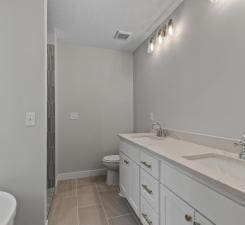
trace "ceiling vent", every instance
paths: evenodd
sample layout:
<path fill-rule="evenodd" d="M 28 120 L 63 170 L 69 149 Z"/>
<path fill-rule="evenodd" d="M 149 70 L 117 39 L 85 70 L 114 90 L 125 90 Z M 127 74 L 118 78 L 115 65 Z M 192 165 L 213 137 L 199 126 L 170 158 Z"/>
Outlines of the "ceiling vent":
<path fill-rule="evenodd" d="M 128 40 L 128 39 L 131 35 L 132 34 L 124 31 L 119 31 L 119 30 L 115 33 L 114 38 L 114 39 L 123 40 L 125 41 Z"/>

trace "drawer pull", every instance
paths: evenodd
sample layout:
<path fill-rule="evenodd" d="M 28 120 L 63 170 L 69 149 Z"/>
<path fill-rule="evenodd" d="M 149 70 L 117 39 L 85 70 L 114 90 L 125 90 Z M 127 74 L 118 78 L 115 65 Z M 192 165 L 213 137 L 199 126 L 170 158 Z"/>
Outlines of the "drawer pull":
<path fill-rule="evenodd" d="M 191 222 L 192 220 L 192 216 L 191 216 L 187 214 L 185 215 L 185 219 L 187 222 Z"/>
<path fill-rule="evenodd" d="M 143 185 L 142 183 L 142 186 L 145 190 L 147 192 L 150 194 L 154 193 L 153 192 L 153 191 L 149 189 L 147 185 Z"/>
<path fill-rule="evenodd" d="M 153 224 L 152 221 L 150 221 L 147 215 L 143 213 L 142 214 L 143 217 L 149 225 L 152 225 Z"/>
<path fill-rule="evenodd" d="M 196 222 L 195 221 L 193 225 L 202 225 L 200 223 Z"/>
<path fill-rule="evenodd" d="M 151 168 L 152 166 L 146 162 L 145 161 L 141 161 L 142 164 L 148 168 Z"/>
<path fill-rule="evenodd" d="M 124 159 L 124 163 L 129 164 L 129 161 L 125 160 Z"/>

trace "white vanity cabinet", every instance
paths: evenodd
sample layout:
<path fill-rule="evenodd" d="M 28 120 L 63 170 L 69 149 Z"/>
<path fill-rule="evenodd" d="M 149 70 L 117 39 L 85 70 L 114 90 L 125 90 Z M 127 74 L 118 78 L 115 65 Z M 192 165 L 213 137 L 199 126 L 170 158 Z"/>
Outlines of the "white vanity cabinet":
<path fill-rule="evenodd" d="M 244 217 L 245 213 L 245 207 L 228 197 L 223 192 L 210 187 L 198 176 L 191 174 L 182 168 L 173 161 L 168 161 L 164 156 L 158 155 L 144 147 L 141 147 L 133 142 L 121 138 L 120 145 L 120 153 L 121 157 L 120 168 L 120 190 L 122 195 L 125 196 L 137 215 L 140 219 L 143 225 L 244 225 L 245 221 Z"/>
<path fill-rule="evenodd" d="M 140 172 L 139 165 L 138 165 L 132 161 L 130 161 L 129 172 L 128 174 L 130 178 L 129 181 L 129 191 L 128 200 L 131 206 L 134 210 L 137 216 L 138 215 L 139 217 L 139 207 L 140 209 L 139 202 L 139 198 L 140 194 L 139 189 L 139 183 L 140 175 L 139 177 Z"/>
<path fill-rule="evenodd" d="M 140 173 L 140 186 L 141 190 L 140 194 L 141 204 L 141 222 L 145 225 L 159 225 L 159 221 L 160 201 L 159 202 L 160 197 L 159 186 L 160 188 L 159 175 L 160 161 L 152 155 L 142 150 L 140 153 L 140 160 L 141 164 Z"/>
<path fill-rule="evenodd" d="M 129 149 L 127 143 L 123 143 L 120 148 L 120 171 L 119 178 L 120 182 L 119 187 L 120 185 L 120 191 L 121 195 L 125 197 L 128 201 L 135 212 L 137 216 L 139 216 L 140 210 L 139 211 L 140 205 L 139 201 L 140 197 L 140 187 L 139 189 L 140 180 L 139 182 L 140 176 L 139 158 L 137 155 L 137 149 L 133 149 L 133 151 L 132 152 L 128 151 L 133 147 L 129 145 Z M 126 151 L 128 155 L 125 154 Z"/>
<path fill-rule="evenodd" d="M 186 174 L 179 168 L 169 163 L 162 161 L 161 166 L 161 178 L 160 183 L 173 193 L 181 198 L 185 202 L 198 212 L 199 212 L 203 215 L 209 219 L 204 223 L 209 225 L 208 221 L 216 225 L 244 225 L 245 223 L 244 221 L 245 207 L 240 205 L 221 194 L 217 192 L 203 184 L 197 181 L 198 178 L 192 177 Z M 197 214 L 200 220 L 204 221 L 204 218 Z M 201 222 L 196 221 L 197 224 Z"/>
<path fill-rule="evenodd" d="M 126 198 L 129 194 L 130 181 L 129 172 L 129 160 L 127 156 L 120 152 L 120 168 L 119 183 L 121 195 L 125 196 Z"/>

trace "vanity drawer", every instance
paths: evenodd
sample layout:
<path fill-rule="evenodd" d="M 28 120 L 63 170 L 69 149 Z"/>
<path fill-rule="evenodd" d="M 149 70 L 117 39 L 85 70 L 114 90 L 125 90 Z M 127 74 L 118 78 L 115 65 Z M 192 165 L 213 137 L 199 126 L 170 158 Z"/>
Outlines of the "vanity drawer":
<path fill-rule="evenodd" d="M 150 174 L 157 179 L 159 179 L 159 160 L 146 153 L 142 151 L 141 152 L 140 160 L 141 168 L 142 168 Z"/>
<path fill-rule="evenodd" d="M 140 176 L 141 184 L 141 194 L 145 199 L 158 214 L 159 211 L 159 182 L 146 172 L 142 169 L 141 170 Z"/>
<path fill-rule="evenodd" d="M 141 218 L 140 218 L 143 225 L 159 225 L 159 215 L 156 213 L 154 211 L 150 206 L 145 200 L 142 196 L 141 199 Z"/>
<path fill-rule="evenodd" d="M 120 151 L 127 155 L 130 159 L 134 160 L 137 164 L 139 164 L 140 158 L 140 149 L 137 145 L 129 143 L 129 142 L 122 140 L 120 142 Z"/>

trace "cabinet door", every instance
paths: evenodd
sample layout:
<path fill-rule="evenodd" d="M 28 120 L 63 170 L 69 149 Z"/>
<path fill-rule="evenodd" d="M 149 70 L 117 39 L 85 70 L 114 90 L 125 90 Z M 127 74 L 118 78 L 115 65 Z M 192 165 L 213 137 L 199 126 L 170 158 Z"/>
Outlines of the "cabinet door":
<path fill-rule="evenodd" d="M 194 225 L 213 225 L 215 224 L 211 222 L 197 212 L 195 212 L 195 220 Z"/>
<path fill-rule="evenodd" d="M 129 194 L 129 179 L 128 175 L 129 167 L 129 160 L 124 154 L 120 152 L 120 169 L 119 176 L 120 182 L 119 180 L 120 186 L 120 194 L 125 197 L 127 198 Z"/>
<path fill-rule="evenodd" d="M 172 193 L 162 186 L 161 187 L 161 209 L 160 213 L 161 217 L 161 225 L 192 225 L 194 221 L 194 210 L 183 201 Z"/>
<path fill-rule="evenodd" d="M 134 162 L 131 160 L 130 159 L 129 166 L 129 170 L 127 175 L 130 177 L 129 180 L 129 191 L 128 200 L 131 206 L 134 210 L 137 216 L 138 215 L 139 217 L 139 196 L 140 192 L 139 183 L 140 172 L 139 165 L 138 165 Z"/>

